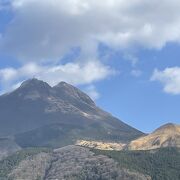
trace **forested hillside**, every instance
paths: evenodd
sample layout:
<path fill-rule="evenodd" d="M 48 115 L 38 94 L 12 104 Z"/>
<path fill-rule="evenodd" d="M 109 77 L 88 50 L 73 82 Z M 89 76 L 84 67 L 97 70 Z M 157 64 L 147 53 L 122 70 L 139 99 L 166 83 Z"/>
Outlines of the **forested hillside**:
<path fill-rule="evenodd" d="M 63 180 L 117 180 L 121 179 L 126 180 L 150 180 L 150 177 L 141 173 L 131 171 L 126 168 L 121 168 L 116 161 L 103 155 L 95 155 L 93 152 L 86 148 L 75 146 L 66 146 L 66 147 L 54 150 L 45 149 L 39 148 L 28 149 L 20 151 L 9 157 L 1 161 L 0 162 L 0 179 L 3 180 L 39 180 L 56 180 L 54 179 Z"/>
<path fill-rule="evenodd" d="M 147 151 L 105 151 L 92 149 L 94 150 L 91 150 L 97 154 L 102 154 L 114 159 L 114 160 L 118 162 L 120 166 L 132 170 L 151 176 L 152 180 L 179 180 L 180 178 L 180 149 L 176 148 L 162 148 L 162 149 Z"/>

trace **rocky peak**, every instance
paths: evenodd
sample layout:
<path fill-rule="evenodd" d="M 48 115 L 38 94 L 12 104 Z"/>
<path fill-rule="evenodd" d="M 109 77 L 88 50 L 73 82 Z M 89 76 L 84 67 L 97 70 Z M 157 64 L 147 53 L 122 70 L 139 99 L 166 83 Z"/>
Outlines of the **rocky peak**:
<path fill-rule="evenodd" d="M 59 84 L 53 87 L 53 88 L 56 92 L 57 96 L 66 101 L 68 101 L 74 104 L 75 103 L 82 103 L 87 104 L 91 106 L 95 106 L 95 104 L 91 98 L 87 95 L 81 91 L 77 88 L 65 82 L 60 82 Z"/>
<path fill-rule="evenodd" d="M 48 83 L 45 82 L 37 79 L 35 78 L 31 79 L 25 81 L 21 84 L 20 88 L 47 88 L 45 89 L 49 88 L 47 89 L 51 88 Z"/>
<path fill-rule="evenodd" d="M 14 95 L 15 94 L 19 96 L 20 97 L 22 97 L 30 99 L 36 99 L 41 97 L 45 97 L 49 96 L 50 92 L 52 89 L 52 87 L 47 83 L 43 81 L 39 80 L 35 78 L 34 78 L 23 82 L 19 88 L 15 90 L 12 94 Z"/>

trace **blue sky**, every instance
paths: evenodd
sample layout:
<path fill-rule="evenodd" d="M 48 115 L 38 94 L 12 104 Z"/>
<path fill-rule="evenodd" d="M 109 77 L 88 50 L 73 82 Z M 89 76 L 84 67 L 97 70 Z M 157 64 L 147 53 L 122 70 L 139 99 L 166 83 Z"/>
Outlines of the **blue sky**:
<path fill-rule="evenodd" d="M 133 0 L 131 3 L 124 0 L 106 0 L 102 1 L 88 0 L 53 0 L 41 0 L 37 1 L 33 0 L 0 0 L 0 90 L 1 94 L 18 87 L 23 80 L 34 77 L 47 81 L 52 86 L 61 81 L 65 81 L 79 87 L 86 92 L 96 101 L 97 105 L 103 108 L 125 122 L 145 132 L 150 132 L 161 125 L 169 122 L 180 123 L 180 53 L 180 14 L 179 10 L 180 4 L 178 0 L 158 2 L 154 0 L 150 2 L 146 0 Z M 167 15 L 167 10 L 172 13 Z"/>
<path fill-rule="evenodd" d="M 179 61 L 180 57 L 179 45 L 169 44 L 164 48 L 160 51 L 141 51 L 138 56 L 139 58 L 139 62 L 136 67 L 142 71 L 142 75 L 138 77 L 135 77 L 130 74 L 131 68 L 129 65 L 129 62 L 115 60 L 122 57 L 117 56 L 113 58 L 113 66 L 121 70 L 121 74 L 108 80 L 103 81 L 97 84 L 97 88 L 103 98 L 98 99 L 97 102 L 100 106 L 109 111 L 116 116 L 135 127 L 142 130 L 142 131 L 149 132 L 162 125 L 169 122 L 180 123 L 180 114 L 179 110 L 180 102 L 180 95 L 175 95 L 170 93 L 166 93 L 162 91 L 163 86 L 158 82 L 154 82 L 150 81 L 154 68 L 163 69 L 180 65 Z"/>

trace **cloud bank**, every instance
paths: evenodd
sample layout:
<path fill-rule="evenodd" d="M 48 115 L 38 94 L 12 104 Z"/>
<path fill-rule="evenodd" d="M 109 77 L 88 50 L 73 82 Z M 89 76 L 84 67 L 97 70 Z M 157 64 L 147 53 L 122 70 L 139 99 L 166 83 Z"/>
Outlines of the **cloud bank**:
<path fill-rule="evenodd" d="M 13 0 L 11 6 L 13 12 L 14 10 L 14 18 L 3 35 L 1 42 L 1 49 L 16 56 L 22 60 L 47 60 L 58 59 L 72 47 L 81 47 L 83 53 L 87 55 L 95 55 L 97 48 L 99 42 L 103 43 L 112 48 L 117 49 L 125 49 L 134 47 L 153 48 L 162 48 L 168 42 L 180 42 L 180 0 L 162 0 L 158 1 L 154 0 L 133 0 L 129 1 L 121 0 L 56 0 Z"/>
<path fill-rule="evenodd" d="M 31 68 L 29 64 L 34 63 L 37 69 L 37 73 L 33 73 L 34 75 L 50 82 L 54 82 L 54 77 L 77 84 L 88 84 L 98 80 L 104 79 L 113 74 L 113 70 L 102 63 L 98 56 L 99 52 L 98 45 L 103 44 L 114 51 L 128 52 L 138 48 L 155 49 L 160 49 L 170 42 L 180 43 L 180 0 L 150 0 L 97 0 L 20 0 L 7 1 L 8 9 L 13 15 L 12 21 L 8 23 L 5 31 L 0 36 L 0 51 L 9 55 L 17 59 L 22 63 L 22 67 L 18 69 L 11 68 L 5 69 L 1 69 L 1 81 L 5 87 L 10 85 L 12 74 L 20 79 L 31 76 Z M 76 62 L 72 62 L 64 65 L 53 65 L 60 61 L 65 54 L 69 52 L 72 48 L 80 48 L 80 54 Z M 91 67 L 90 64 L 94 63 L 94 58 L 98 67 Z M 26 73 L 22 73 L 25 67 L 30 68 Z M 140 73 L 133 71 L 132 74 L 138 77 Z M 138 59 L 133 58 L 134 65 Z M 43 64 L 49 63 L 48 67 Z M 87 71 L 90 75 L 86 76 Z"/>

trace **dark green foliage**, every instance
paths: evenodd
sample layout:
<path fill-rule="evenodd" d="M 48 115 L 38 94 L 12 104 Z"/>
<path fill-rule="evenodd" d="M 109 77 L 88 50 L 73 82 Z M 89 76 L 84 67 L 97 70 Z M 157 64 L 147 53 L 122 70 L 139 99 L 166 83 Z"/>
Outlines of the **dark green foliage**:
<path fill-rule="evenodd" d="M 17 166 L 20 162 L 28 157 L 30 157 L 37 154 L 41 152 L 51 152 L 51 149 L 43 148 L 30 148 L 26 149 L 19 151 L 14 154 L 10 156 L 9 156 L 1 161 L 0 162 L 0 179 L 7 179 L 7 175 L 13 170 L 13 168 Z"/>
<path fill-rule="evenodd" d="M 161 149 L 148 151 L 111 151 L 91 150 L 97 154 L 102 154 L 112 158 L 118 162 L 120 166 L 134 171 L 137 171 L 144 174 L 151 176 L 152 180 L 179 180 L 180 178 L 180 150 L 175 148 L 165 148 Z"/>

